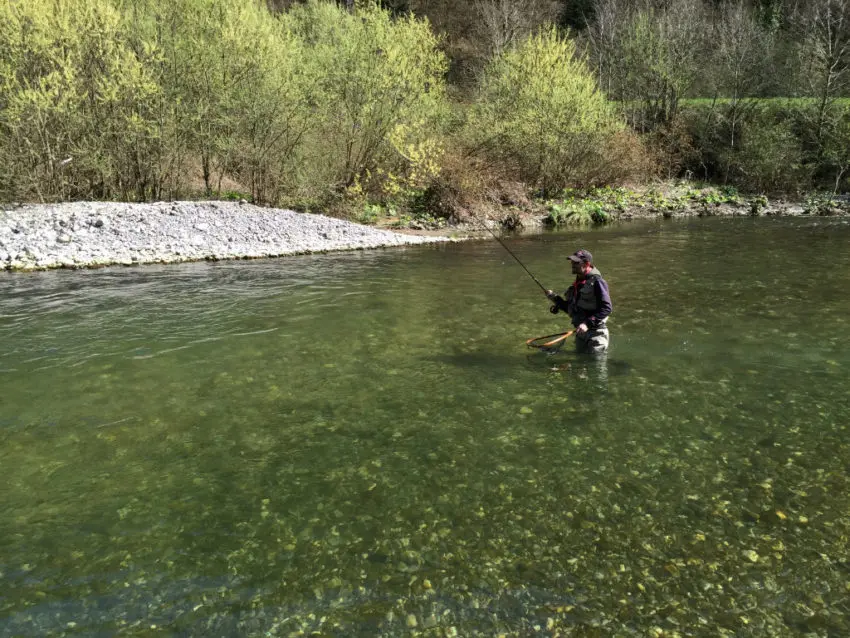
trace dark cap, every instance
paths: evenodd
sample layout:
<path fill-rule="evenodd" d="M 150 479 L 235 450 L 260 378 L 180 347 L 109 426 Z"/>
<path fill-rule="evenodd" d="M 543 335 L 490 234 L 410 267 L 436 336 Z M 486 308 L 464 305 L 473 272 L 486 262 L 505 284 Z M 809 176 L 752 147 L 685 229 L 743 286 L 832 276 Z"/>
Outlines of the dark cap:
<path fill-rule="evenodd" d="M 592 263 L 592 254 L 588 251 L 581 248 L 567 258 L 571 261 L 578 263 Z"/>

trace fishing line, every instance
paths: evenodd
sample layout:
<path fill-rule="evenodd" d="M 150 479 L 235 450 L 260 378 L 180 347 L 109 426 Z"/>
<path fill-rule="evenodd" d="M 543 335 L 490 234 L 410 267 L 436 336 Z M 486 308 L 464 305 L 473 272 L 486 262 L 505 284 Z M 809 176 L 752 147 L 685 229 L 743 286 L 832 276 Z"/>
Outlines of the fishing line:
<path fill-rule="evenodd" d="M 548 289 L 543 286 L 540 282 L 506 244 L 502 241 L 498 235 L 494 232 L 474 214 L 472 214 L 473 218 L 495 238 L 499 243 L 517 262 L 539 287 L 543 290 L 544 294 L 548 294 Z"/>
<path fill-rule="evenodd" d="M 558 351 L 564 344 L 567 338 L 574 334 L 574 329 L 567 332 L 549 335 L 533 338 L 526 341 L 526 345 L 531 348 L 536 348 L 542 351 L 550 353 Z M 517 262 L 548 297 L 550 293 L 505 243 L 501 239 L 498 235 L 494 232 L 473 213 L 472 217 L 494 237 L 498 242 Z"/>

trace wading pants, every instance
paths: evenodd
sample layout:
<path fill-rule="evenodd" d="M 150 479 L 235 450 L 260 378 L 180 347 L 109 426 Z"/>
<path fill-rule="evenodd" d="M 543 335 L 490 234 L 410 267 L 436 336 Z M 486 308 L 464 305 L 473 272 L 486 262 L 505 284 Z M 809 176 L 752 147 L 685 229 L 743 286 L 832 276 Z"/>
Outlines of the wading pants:
<path fill-rule="evenodd" d="M 581 335 L 576 334 L 576 348 L 577 352 L 595 354 L 606 352 L 608 348 L 610 339 L 609 331 L 604 320 L 597 328 L 589 331 Z"/>

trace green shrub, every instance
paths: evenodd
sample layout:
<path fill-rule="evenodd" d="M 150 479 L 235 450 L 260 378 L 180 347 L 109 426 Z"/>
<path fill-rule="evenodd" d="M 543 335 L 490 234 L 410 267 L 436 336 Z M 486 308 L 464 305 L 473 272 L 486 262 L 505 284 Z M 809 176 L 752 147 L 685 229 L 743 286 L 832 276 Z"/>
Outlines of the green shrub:
<path fill-rule="evenodd" d="M 168 137 L 169 163 L 182 175 L 190 175 L 199 169 L 207 196 L 221 190 L 225 176 L 237 182 L 250 192 L 254 202 L 277 202 L 289 186 L 297 164 L 297 152 L 301 138 L 314 119 L 307 104 L 307 87 L 301 43 L 284 18 L 276 19 L 261 4 L 236 0 L 149 0 L 143 6 L 127 1 L 124 15 L 131 25 L 136 49 L 156 51 L 155 63 L 151 65 L 166 97 L 159 106 Z"/>
<path fill-rule="evenodd" d="M 608 211 L 606 205 L 599 201 L 592 199 L 580 199 L 576 200 L 550 203 L 547 208 L 548 212 L 545 223 L 556 226 L 565 225 L 577 225 L 604 224 L 610 222 L 613 216 Z"/>
<path fill-rule="evenodd" d="M 305 135 L 317 125 L 311 107 L 314 99 L 311 92 L 316 80 L 304 73 L 306 61 L 303 44 L 294 32 L 286 15 L 275 21 L 266 11 L 248 3 L 240 3 L 240 8 L 236 17 L 222 35 L 223 45 L 236 54 L 239 64 L 231 71 L 238 81 L 234 83 L 225 111 L 233 125 L 230 129 L 237 139 L 225 164 L 225 168 L 236 180 L 249 186 L 254 200 L 274 203 L 280 201 L 285 195 L 298 189 L 298 169 L 303 157 L 302 144 Z"/>
<path fill-rule="evenodd" d="M 791 101 L 764 100 L 752 105 L 746 110 L 736 112 L 733 126 L 731 105 L 725 102 L 689 104 L 682 114 L 693 137 L 696 152 L 686 165 L 688 171 L 714 181 L 733 185 L 748 191 L 793 191 L 805 188 L 810 184 L 813 165 L 807 162 L 802 134 L 804 130 L 799 114 L 799 103 Z"/>
<path fill-rule="evenodd" d="M 49 0 L 34 0 L 26 2 L 5 2 L 0 7 L 0 119 L 0 171 L 6 176 L 0 197 L 48 200 L 95 196 L 102 198 L 143 198 L 155 194 L 162 175 L 156 159 L 160 135 L 153 112 L 161 91 L 153 76 L 128 43 L 127 30 L 121 15 L 108 0 L 60 3 Z"/>
<path fill-rule="evenodd" d="M 489 155 L 501 163 L 515 167 L 522 179 L 549 192 L 572 185 L 587 185 L 600 181 L 597 165 L 606 140 L 623 129 L 623 125 L 597 86 L 583 59 L 577 55 L 574 43 L 550 27 L 495 58 L 486 68 L 480 87 L 479 97 L 470 114 L 468 136 Z"/>
<path fill-rule="evenodd" d="M 793 191 L 807 187 L 810 181 L 808 170 L 803 164 L 802 151 L 800 141 L 787 121 L 781 121 L 769 114 L 761 113 L 742 129 L 740 143 L 736 149 L 726 151 L 723 155 L 724 161 L 728 164 L 732 181 L 750 190 L 762 192 Z"/>
<path fill-rule="evenodd" d="M 303 159 L 313 182 L 355 191 L 390 197 L 425 186 L 439 170 L 442 148 L 439 131 L 446 109 L 444 77 L 446 61 L 427 22 L 411 16 L 395 19 L 372 2 L 360 7 L 352 14 L 332 4 L 313 1 L 290 12 L 292 28 L 303 39 L 309 63 L 305 70 L 313 77 L 315 90 L 312 100 L 318 125 L 308 137 Z"/>
<path fill-rule="evenodd" d="M 152 199 L 197 192 L 199 177 L 207 196 L 226 189 L 249 192 L 253 202 L 301 202 L 307 205 L 332 202 L 348 188 L 374 198 L 403 201 L 417 197 L 439 171 L 442 152 L 440 125 L 445 109 L 445 60 L 427 23 L 411 18 L 394 19 L 372 2 L 351 14 L 331 3 L 314 1 L 274 17 L 262 3 L 239 0 L 36 0 L 0 3 L 0 197 L 7 199 Z"/>

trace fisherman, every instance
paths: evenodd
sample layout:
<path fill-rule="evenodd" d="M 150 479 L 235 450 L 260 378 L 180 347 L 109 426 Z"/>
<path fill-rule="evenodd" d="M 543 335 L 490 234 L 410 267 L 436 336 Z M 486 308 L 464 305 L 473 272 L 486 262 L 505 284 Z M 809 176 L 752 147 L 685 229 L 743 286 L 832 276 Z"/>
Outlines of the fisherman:
<path fill-rule="evenodd" d="M 564 310 L 570 317 L 576 333 L 576 348 L 578 352 L 598 354 L 606 352 L 609 344 L 609 332 L 606 324 L 608 317 L 612 311 L 612 304 L 607 283 L 600 272 L 593 264 L 591 252 L 581 249 L 569 256 L 573 273 L 576 277 L 572 286 L 565 291 L 565 299 L 551 290 L 546 290 L 546 295 L 554 304 L 549 310 L 554 314 Z"/>

